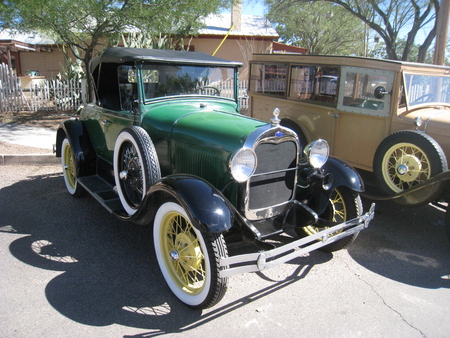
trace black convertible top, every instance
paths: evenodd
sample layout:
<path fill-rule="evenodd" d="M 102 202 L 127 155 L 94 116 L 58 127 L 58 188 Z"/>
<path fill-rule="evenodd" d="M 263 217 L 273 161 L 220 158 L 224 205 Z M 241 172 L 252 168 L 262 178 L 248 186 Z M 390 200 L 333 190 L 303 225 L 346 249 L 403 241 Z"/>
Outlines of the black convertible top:
<path fill-rule="evenodd" d="M 208 54 L 200 52 L 176 51 L 172 50 L 150 49 L 127 48 L 123 47 L 114 47 L 105 50 L 103 54 L 93 60 L 91 65 L 93 70 L 101 63 L 120 63 L 148 61 L 148 62 L 165 63 L 191 64 L 192 65 L 196 64 L 216 66 L 237 67 L 243 66 L 241 62 L 230 61 L 212 56 Z"/>

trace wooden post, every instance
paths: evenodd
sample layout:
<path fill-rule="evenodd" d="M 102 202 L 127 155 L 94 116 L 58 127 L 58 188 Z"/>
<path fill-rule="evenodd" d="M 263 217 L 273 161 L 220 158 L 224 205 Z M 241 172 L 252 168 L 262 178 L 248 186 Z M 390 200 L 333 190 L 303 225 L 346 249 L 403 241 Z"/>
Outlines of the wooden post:
<path fill-rule="evenodd" d="M 437 14 L 437 21 L 438 19 L 437 28 L 436 39 L 434 55 L 434 64 L 439 65 L 444 65 L 445 61 L 445 53 L 448 35 L 449 27 L 450 2 L 450 0 L 441 0 L 441 3 L 439 11 Z"/>

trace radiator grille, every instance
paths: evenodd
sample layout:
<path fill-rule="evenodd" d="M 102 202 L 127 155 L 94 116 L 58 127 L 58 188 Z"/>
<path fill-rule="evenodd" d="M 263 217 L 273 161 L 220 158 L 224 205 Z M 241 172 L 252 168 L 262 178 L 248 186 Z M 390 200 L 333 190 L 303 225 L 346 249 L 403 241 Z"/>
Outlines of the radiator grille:
<path fill-rule="evenodd" d="M 249 209 L 253 210 L 265 208 L 283 203 L 291 199 L 295 184 L 295 171 L 289 171 L 285 172 L 275 173 L 258 176 L 251 178 L 249 186 L 250 187 L 249 196 Z M 258 165 L 255 174 L 262 174 L 280 170 L 284 170 L 296 167 L 296 162 L 297 148 L 295 142 L 290 141 L 281 143 L 261 143 L 255 150 L 258 160 Z"/>

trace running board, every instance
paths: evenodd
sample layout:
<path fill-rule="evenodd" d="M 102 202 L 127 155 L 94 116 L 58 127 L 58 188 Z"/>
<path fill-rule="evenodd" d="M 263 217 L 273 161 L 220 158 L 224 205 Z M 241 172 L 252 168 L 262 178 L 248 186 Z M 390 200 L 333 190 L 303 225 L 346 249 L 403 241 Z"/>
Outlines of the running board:
<path fill-rule="evenodd" d="M 98 175 L 94 175 L 90 176 L 81 177 L 77 178 L 78 183 L 98 201 L 104 207 L 112 214 L 123 214 L 124 210 L 121 203 L 118 195 L 113 186 L 106 181 Z"/>

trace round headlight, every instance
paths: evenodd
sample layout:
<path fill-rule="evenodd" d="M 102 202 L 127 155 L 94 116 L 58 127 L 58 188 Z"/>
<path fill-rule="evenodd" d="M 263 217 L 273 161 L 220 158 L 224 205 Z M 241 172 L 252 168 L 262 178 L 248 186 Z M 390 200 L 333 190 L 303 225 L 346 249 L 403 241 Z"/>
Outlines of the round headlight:
<path fill-rule="evenodd" d="M 256 155 L 252 149 L 248 148 L 242 148 L 236 152 L 232 157 L 230 161 L 230 171 L 233 177 L 237 182 L 241 183 L 247 181 L 254 173 L 256 169 L 257 163 Z"/>
<path fill-rule="evenodd" d="M 304 152 L 307 157 L 309 162 L 311 166 L 315 168 L 319 168 L 323 166 L 326 162 L 328 158 L 329 152 L 329 147 L 327 142 L 323 139 L 319 139 L 311 143 L 306 146 Z"/>

